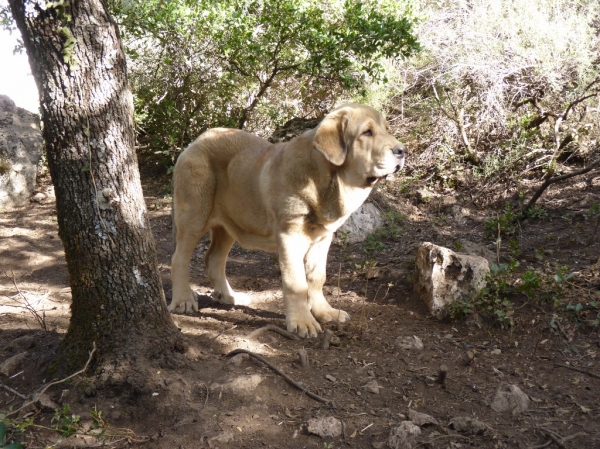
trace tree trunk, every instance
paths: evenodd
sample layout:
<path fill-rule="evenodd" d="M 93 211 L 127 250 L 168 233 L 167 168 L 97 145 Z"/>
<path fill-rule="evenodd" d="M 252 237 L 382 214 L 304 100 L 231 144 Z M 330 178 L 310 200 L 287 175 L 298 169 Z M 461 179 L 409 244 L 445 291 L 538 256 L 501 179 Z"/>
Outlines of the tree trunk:
<path fill-rule="evenodd" d="M 94 341 L 98 348 L 98 363 L 107 364 L 126 348 L 136 344 L 155 346 L 162 342 L 173 345 L 178 333 L 167 311 L 161 283 L 158 273 L 156 251 L 142 192 L 134 146 L 135 141 L 132 96 L 127 83 L 125 59 L 117 27 L 102 0 L 84 0 L 57 2 L 42 0 L 9 0 L 12 13 L 21 32 L 40 95 L 44 143 L 56 196 L 59 234 L 64 246 L 72 291 L 71 322 L 54 365 L 80 368 L 84 365 Z"/>

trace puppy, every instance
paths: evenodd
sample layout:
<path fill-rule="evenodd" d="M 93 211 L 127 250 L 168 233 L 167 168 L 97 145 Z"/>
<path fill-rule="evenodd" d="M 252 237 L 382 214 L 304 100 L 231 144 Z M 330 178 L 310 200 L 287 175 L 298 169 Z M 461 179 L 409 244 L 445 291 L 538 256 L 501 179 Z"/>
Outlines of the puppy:
<path fill-rule="evenodd" d="M 225 270 L 227 256 L 235 240 L 244 248 L 278 253 L 282 277 L 287 329 L 304 337 L 315 337 L 321 330 L 320 324 L 331 320 L 346 321 L 350 318 L 346 312 L 333 308 L 324 297 L 322 290 L 326 277 L 326 258 L 333 234 L 364 201 L 379 180 L 400 170 L 404 164 L 404 149 L 396 139 L 388 133 L 385 119 L 375 110 L 368 106 L 349 104 L 337 108 L 327 115 L 317 127 L 288 142 L 274 144 L 241 130 L 229 129 L 211 129 L 202 134 L 181 153 L 175 165 L 173 183 L 173 223 L 175 246 L 171 270 L 174 296 L 168 310 L 177 312 L 198 311 L 197 300 L 189 284 L 189 268 L 191 255 L 202 236 L 210 230 L 211 242 L 205 258 L 208 276 L 214 288 L 213 298 L 227 304 L 247 303 L 242 295 L 233 291 L 227 280 Z"/>

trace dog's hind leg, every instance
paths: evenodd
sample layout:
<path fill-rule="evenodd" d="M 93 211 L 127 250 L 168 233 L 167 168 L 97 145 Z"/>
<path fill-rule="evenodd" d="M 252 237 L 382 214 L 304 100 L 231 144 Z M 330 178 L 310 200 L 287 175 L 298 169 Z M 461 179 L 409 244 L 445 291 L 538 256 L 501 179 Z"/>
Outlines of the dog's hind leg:
<path fill-rule="evenodd" d="M 168 308 L 169 311 L 184 312 L 198 311 L 198 304 L 196 296 L 192 290 L 189 283 L 189 277 L 190 261 L 192 254 L 200 239 L 205 233 L 201 225 L 196 221 L 179 216 L 175 216 L 174 225 L 178 222 L 175 241 L 175 251 L 172 257 L 171 266 L 171 275 L 173 287 L 172 301 Z"/>
<path fill-rule="evenodd" d="M 205 264 L 207 268 L 208 276 L 214 288 L 212 296 L 216 301 L 227 304 L 241 305 L 250 303 L 249 297 L 243 294 L 234 292 L 231 288 L 226 277 L 226 261 L 230 250 L 234 242 L 234 240 L 224 228 L 220 226 L 215 226 L 211 231 L 211 242 L 208 250 L 205 256 Z"/>

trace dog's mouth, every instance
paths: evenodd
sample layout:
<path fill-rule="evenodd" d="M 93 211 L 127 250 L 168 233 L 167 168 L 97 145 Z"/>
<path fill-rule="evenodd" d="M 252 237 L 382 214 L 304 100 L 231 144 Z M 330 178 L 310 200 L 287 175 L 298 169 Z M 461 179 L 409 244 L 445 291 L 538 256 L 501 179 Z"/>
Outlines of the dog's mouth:
<path fill-rule="evenodd" d="M 387 178 L 388 174 L 379 177 L 373 176 L 367 177 L 366 181 L 368 186 L 374 185 L 377 181 L 381 180 L 385 180 Z M 391 174 L 394 174 L 401 170 L 401 165 L 397 165 L 394 170 Z"/>

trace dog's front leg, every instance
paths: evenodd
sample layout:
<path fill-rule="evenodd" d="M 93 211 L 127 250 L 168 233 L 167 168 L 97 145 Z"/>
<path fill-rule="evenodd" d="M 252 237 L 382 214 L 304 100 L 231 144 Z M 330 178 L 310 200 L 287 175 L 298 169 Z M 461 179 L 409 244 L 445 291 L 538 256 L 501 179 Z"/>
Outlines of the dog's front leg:
<path fill-rule="evenodd" d="M 279 257 L 283 286 L 283 295 L 286 313 L 286 319 L 287 331 L 296 332 L 302 337 L 315 337 L 321 331 L 321 327 L 310 311 L 308 299 L 308 285 L 304 262 L 305 257 L 310 247 L 310 240 L 301 233 L 283 233 L 278 236 Z"/>
<path fill-rule="evenodd" d="M 313 316 L 321 323 L 332 321 L 346 322 L 350 319 L 349 314 L 342 310 L 333 308 L 327 301 L 323 294 L 323 286 L 326 280 L 326 265 L 328 252 L 333 235 L 333 233 L 329 233 L 326 237 L 312 244 L 309 249 L 305 258 L 305 267 L 308 286 L 308 296 L 309 306 Z"/>

